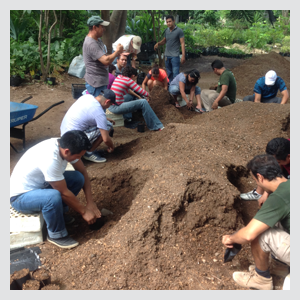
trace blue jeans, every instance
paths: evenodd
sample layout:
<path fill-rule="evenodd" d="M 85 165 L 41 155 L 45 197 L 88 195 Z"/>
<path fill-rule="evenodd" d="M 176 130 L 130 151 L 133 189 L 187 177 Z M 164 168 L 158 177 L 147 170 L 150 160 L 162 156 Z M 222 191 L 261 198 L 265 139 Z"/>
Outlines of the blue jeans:
<path fill-rule="evenodd" d="M 97 88 L 91 86 L 87 83 L 85 83 L 86 88 L 89 94 L 94 95 L 92 96 L 96 97 L 105 89 L 107 89 L 107 85 L 102 86 L 98 87 L 95 87 Z"/>
<path fill-rule="evenodd" d="M 169 88 L 169 92 L 173 95 L 181 95 L 179 86 L 175 85 L 170 85 Z M 198 86 L 196 86 L 195 89 L 195 95 L 200 95 L 201 91 L 200 87 Z M 185 87 L 185 92 L 186 94 L 190 94 L 190 89 L 192 88 L 189 88 Z"/>
<path fill-rule="evenodd" d="M 131 66 L 131 54 L 129 55 L 127 55 L 127 65 L 125 66 Z M 112 63 L 113 65 L 117 64 L 117 56 L 113 61 Z M 113 53 L 116 51 L 112 50 L 112 54 Z"/>
<path fill-rule="evenodd" d="M 180 57 L 172 57 L 168 56 L 166 57 L 165 66 L 169 80 L 169 81 L 171 85 L 172 80 L 179 74 L 180 64 Z"/>
<path fill-rule="evenodd" d="M 22 194 L 15 199 L 11 204 L 12 207 L 19 212 L 26 214 L 30 214 L 42 212 L 45 221 L 47 226 L 48 234 L 50 238 L 59 238 L 64 237 L 68 235 L 65 225 L 63 214 L 68 211 L 69 208 L 62 200 L 60 192 L 56 190 L 50 186 L 44 189 L 38 189 L 27 192 Z M 84 184 L 84 176 L 78 171 L 65 171 L 63 175 L 64 175 L 68 189 L 76 196 L 77 196 Z"/>
<path fill-rule="evenodd" d="M 138 98 L 132 95 L 128 94 L 127 94 L 125 95 L 124 96 L 124 102 L 129 102 L 135 100 L 139 99 Z M 125 114 L 123 114 L 123 118 L 126 119 L 132 119 L 132 112 Z"/>
<path fill-rule="evenodd" d="M 141 109 L 144 118 L 146 123 L 149 130 L 157 130 L 163 127 L 163 125 L 158 118 L 147 101 L 148 100 L 142 99 L 138 99 L 140 100 L 135 100 L 128 102 L 124 102 L 120 105 L 118 106 L 114 105 L 110 106 L 109 110 L 113 113 L 116 114 L 124 114 L 131 113 L 137 110 Z"/>

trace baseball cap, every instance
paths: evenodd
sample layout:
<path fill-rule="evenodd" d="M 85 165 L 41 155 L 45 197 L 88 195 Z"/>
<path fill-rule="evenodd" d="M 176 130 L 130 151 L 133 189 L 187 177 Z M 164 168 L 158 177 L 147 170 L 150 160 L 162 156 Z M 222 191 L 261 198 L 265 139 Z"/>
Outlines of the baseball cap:
<path fill-rule="evenodd" d="M 103 20 L 98 16 L 93 16 L 89 18 L 87 22 L 87 25 L 90 26 L 96 25 L 96 26 L 100 24 L 103 26 L 107 26 L 111 23 Z"/>
<path fill-rule="evenodd" d="M 265 76 L 265 84 L 268 85 L 274 85 L 277 78 L 277 75 L 275 71 L 271 70 L 267 72 Z"/>
<path fill-rule="evenodd" d="M 117 104 L 115 98 L 115 94 L 112 90 L 108 89 L 104 89 L 106 90 L 103 90 L 102 96 L 107 99 L 111 101 L 111 102 L 117 106 L 119 106 L 119 104 Z"/>
<path fill-rule="evenodd" d="M 133 48 L 137 50 L 141 50 L 140 49 L 142 43 L 142 40 L 140 36 L 134 36 L 132 40 L 133 42 Z"/>

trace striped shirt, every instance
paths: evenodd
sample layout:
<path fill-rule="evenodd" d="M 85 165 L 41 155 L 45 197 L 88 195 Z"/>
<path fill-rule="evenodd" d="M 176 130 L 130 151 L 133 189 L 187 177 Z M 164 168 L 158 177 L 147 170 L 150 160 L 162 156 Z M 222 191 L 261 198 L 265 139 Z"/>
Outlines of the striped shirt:
<path fill-rule="evenodd" d="M 148 97 L 149 96 L 148 92 L 143 89 L 134 81 L 128 77 L 123 76 L 119 75 L 114 81 L 111 87 L 111 90 L 113 90 L 116 96 L 116 101 L 119 105 L 123 103 L 124 101 L 124 95 L 128 94 L 128 89 L 130 89 L 134 91 L 142 96 Z"/>

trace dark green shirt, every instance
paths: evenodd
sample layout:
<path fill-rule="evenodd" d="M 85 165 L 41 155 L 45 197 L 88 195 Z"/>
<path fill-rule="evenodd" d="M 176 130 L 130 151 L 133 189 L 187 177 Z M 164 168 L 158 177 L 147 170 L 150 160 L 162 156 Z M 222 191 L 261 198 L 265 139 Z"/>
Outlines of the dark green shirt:
<path fill-rule="evenodd" d="M 235 78 L 233 74 L 230 70 L 226 69 L 225 70 L 222 74 L 221 74 L 218 82 L 217 93 L 220 93 L 222 89 L 222 85 L 227 85 L 228 87 L 228 89 L 226 95 L 230 100 L 233 104 L 235 102 L 236 96 L 236 82 Z"/>
<path fill-rule="evenodd" d="M 272 228 L 279 221 L 281 224 L 288 233 L 290 233 L 290 180 L 289 180 L 280 184 L 276 190 L 271 194 L 269 196 L 260 209 L 253 218 L 264 223 Z"/>

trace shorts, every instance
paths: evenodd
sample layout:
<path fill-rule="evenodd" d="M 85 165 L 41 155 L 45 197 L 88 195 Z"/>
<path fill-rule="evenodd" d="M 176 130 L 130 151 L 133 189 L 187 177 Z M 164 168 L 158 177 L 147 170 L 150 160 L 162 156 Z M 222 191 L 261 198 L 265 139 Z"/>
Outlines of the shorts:
<path fill-rule="evenodd" d="M 95 141 L 96 141 L 101 134 L 100 129 L 95 126 L 93 127 L 91 127 L 84 131 L 88 138 L 92 145 Z M 113 128 L 113 124 L 109 121 L 107 121 L 107 128 L 108 132 Z"/>

